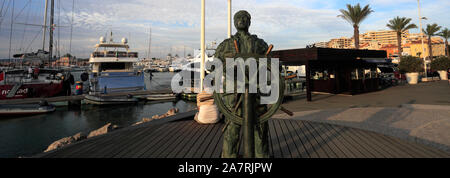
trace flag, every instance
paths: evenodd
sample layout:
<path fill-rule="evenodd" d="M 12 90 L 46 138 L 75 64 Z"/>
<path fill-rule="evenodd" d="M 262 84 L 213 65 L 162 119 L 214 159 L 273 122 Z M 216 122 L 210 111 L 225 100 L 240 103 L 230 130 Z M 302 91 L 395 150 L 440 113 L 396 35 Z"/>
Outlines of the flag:
<path fill-rule="evenodd" d="M 4 77 L 5 73 L 3 72 L 1 72 L 0 75 L 0 81 L 3 81 L 4 79 Z"/>

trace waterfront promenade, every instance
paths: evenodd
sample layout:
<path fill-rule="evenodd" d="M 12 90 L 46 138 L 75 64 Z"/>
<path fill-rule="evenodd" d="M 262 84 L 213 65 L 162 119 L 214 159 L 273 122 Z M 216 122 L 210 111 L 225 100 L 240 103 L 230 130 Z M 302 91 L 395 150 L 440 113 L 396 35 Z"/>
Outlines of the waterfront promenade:
<path fill-rule="evenodd" d="M 450 89 L 447 83 L 439 81 L 419 84 L 399 86 L 373 93 L 352 96 L 332 95 L 313 95 L 313 102 L 306 102 L 300 97 L 295 100 L 289 101 L 282 105 L 296 113 L 291 119 L 284 114 L 279 114 L 269 121 L 270 154 L 273 158 L 330 158 L 353 157 L 361 158 L 372 157 L 381 158 L 408 157 L 442 157 L 449 158 L 450 154 L 446 148 L 445 144 L 434 138 L 448 139 L 449 132 L 448 123 L 448 112 Z M 199 125 L 192 120 L 196 111 L 191 111 L 168 118 L 126 128 L 64 147 L 50 152 L 37 155 L 35 157 L 94 157 L 175 158 L 179 157 L 190 158 L 219 158 L 221 153 L 223 123 L 212 125 Z M 369 118 L 364 127 L 357 124 L 363 118 Z M 410 139 L 397 133 L 412 135 L 417 139 Z M 395 126 L 404 126 L 399 129 Z M 329 120 L 337 122 L 326 122 Z"/>
<path fill-rule="evenodd" d="M 416 85 L 405 85 L 393 87 L 376 92 L 353 96 L 337 95 L 313 95 L 313 102 L 306 102 L 302 95 L 294 100 L 286 102 L 283 106 L 288 109 L 294 111 L 294 116 L 290 117 L 282 112 L 272 118 L 299 120 L 333 124 L 366 130 L 391 136 L 413 142 L 432 146 L 450 152 L 450 87 L 447 81 L 436 81 L 434 82 L 420 83 Z"/>
<path fill-rule="evenodd" d="M 40 154 L 35 157 L 54 158 L 220 158 L 222 143 L 222 133 L 223 123 L 212 125 L 199 125 L 192 119 L 196 111 L 192 111 L 168 118 L 128 128 L 90 139 L 49 152 Z M 450 158 L 450 154 L 424 145 L 408 142 L 389 136 L 341 126 L 304 121 L 273 119 L 269 121 L 270 155 L 274 158 L 398 158 Z M 240 153 L 242 156 L 243 150 L 241 141 Z"/>

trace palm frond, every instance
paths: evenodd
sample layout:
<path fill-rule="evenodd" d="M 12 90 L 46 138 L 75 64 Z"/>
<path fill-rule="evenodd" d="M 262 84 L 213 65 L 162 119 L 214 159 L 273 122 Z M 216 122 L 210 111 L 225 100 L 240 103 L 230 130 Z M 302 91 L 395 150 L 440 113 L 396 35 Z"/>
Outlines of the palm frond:
<path fill-rule="evenodd" d="M 447 28 L 445 28 L 440 31 L 442 32 L 440 32 L 436 35 L 443 37 L 445 39 L 446 39 L 450 38 L 450 30 Z"/>
<path fill-rule="evenodd" d="M 341 14 L 337 16 L 347 21 L 353 25 L 355 25 L 359 26 L 359 24 L 363 21 L 373 12 L 375 12 L 369 7 L 371 6 L 367 5 L 363 8 L 361 10 L 361 7 L 359 3 L 354 6 L 347 4 L 347 9 L 340 9 Z"/>
<path fill-rule="evenodd" d="M 435 23 L 433 24 L 427 24 L 427 25 L 426 29 L 423 29 L 424 34 L 425 34 L 430 37 L 433 36 L 437 35 L 436 33 L 443 27 L 439 26 Z"/>
<path fill-rule="evenodd" d="M 400 32 L 400 33 L 413 28 L 417 28 L 417 26 L 415 24 L 411 23 L 411 18 L 401 17 L 398 16 L 391 20 L 390 20 L 388 24 L 387 25 L 390 29 L 395 31 Z"/>

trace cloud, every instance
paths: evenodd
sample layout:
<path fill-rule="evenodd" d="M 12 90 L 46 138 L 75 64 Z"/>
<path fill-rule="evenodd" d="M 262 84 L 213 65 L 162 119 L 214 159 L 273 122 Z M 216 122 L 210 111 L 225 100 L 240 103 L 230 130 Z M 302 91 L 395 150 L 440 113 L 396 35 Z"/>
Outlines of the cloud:
<path fill-rule="evenodd" d="M 200 0 L 166 0 L 162 1 L 150 0 L 77 0 L 74 14 L 73 43 L 72 51 L 77 56 L 88 57 L 100 36 L 105 36 L 111 29 L 114 34 L 114 39 L 119 40 L 123 37 L 128 37 L 132 50 L 136 50 L 145 58 L 149 42 L 149 28 L 152 27 L 152 57 L 161 57 L 169 53 L 183 55 L 184 51 L 191 53 L 200 47 Z M 316 42 L 344 36 L 349 37 L 353 35 L 352 26 L 345 21 L 337 17 L 340 8 L 345 8 L 345 4 L 359 2 L 363 5 L 368 4 L 376 11 L 361 24 L 361 32 L 372 30 L 385 30 L 387 21 L 398 15 L 412 18 L 414 23 L 418 24 L 417 17 L 417 0 L 399 0 L 395 1 L 381 0 L 342 1 L 338 0 L 325 1 L 317 0 L 280 0 L 276 1 L 262 0 L 233 0 L 233 14 L 239 10 L 244 9 L 250 12 L 252 16 L 252 25 L 249 31 L 261 37 L 268 43 L 275 45 L 276 49 L 297 48 Z M 206 38 L 207 42 L 215 41 L 220 42 L 226 37 L 227 5 L 226 0 L 206 0 Z M 432 2 L 422 1 L 422 12 L 429 20 L 423 23 L 437 23 L 443 26 L 450 27 L 450 19 L 444 18 L 450 7 L 450 0 L 437 0 Z M 66 27 L 61 29 L 61 50 L 68 51 L 69 46 L 70 30 Z M 71 13 L 71 3 L 62 3 L 64 10 L 61 25 L 70 25 Z M 13 48 L 19 48 L 22 37 L 19 32 L 23 27 L 16 26 L 13 39 Z M 9 40 L 8 25 L 5 20 L 0 29 L 0 40 Z M 30 41 L 39 32 L 39 28 L 29 28 L 24 37 Z M 0 43 L 0 58 L 8 55 L 8 43 Z M 40 34 L 31 45 L 35 49 L 42 45 Z M 24 17 L 18 17 L 22 22 Z M 43 23 L 39 20 L 34 23 Z"/>

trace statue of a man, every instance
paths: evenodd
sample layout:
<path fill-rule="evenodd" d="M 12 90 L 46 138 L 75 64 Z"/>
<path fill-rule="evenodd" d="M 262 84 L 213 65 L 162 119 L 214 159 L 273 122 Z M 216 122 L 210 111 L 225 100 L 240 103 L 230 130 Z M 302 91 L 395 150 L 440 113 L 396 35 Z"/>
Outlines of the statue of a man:
<path fill-rule="evenodd" d="M 241 10 L 234 15 L 234 24 L 238 32 L 230 38 L 224 40 L 216 49 L 215 56 L 221 60 L 226 68 L 226 58 L 234 58 L 238 53 L 247 54 L 253 54 L 264 55 L 268 49 L 268 45 L 264 40 L 260 39 L 255 35 L 251 35 L 248 31 L 251 23 L 251 15 L 246 11 Z M 228 118 L 226 118 L 226 124 L 224 128 L 223 141 L 222 158 L 234 158 L 238 157 L 240 135 L 241 125 L 233 122 Z M 258 158 L 269 158 L 268 135 L 268 122 L 263 123 L 255 124 L 254 127 L 255 157 Z M 235 93 L 234 95 L 223 95 L 225 105 L 230 108 L 235 108 L 237 101 L 244 95 Z M 263 105 L 259 105 L 259 99 L 258 97 L 255 107 L 255 115 L 257 116 L 266 111 L 266 107 Z M 242 110 L 240 106 L 236 111 L 236 114 L 242 116 Z"/>

